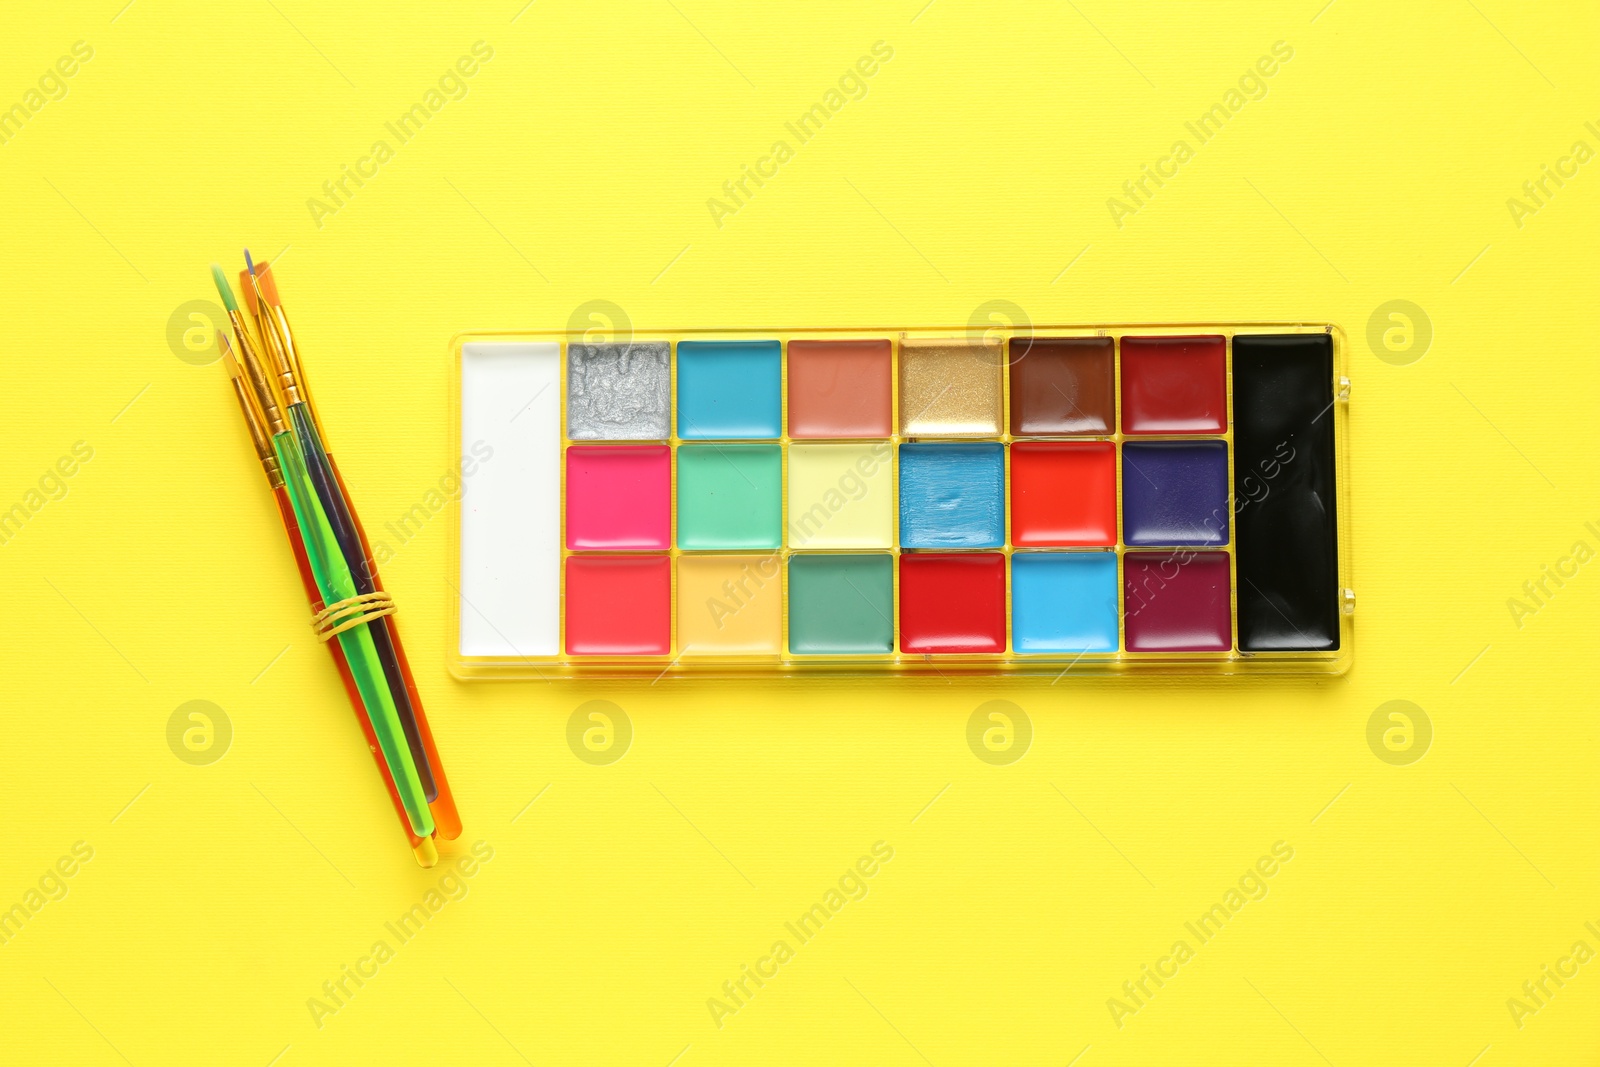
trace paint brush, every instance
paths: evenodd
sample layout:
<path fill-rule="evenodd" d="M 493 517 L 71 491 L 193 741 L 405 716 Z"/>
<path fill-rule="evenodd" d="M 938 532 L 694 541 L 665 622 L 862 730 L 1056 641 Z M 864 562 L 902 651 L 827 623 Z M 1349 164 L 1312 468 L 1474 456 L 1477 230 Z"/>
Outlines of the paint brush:
<path fill-rule="evenodd" d="M 274 496 L 312 614 L 320 613 L 324 607 L 298 527 L 276 454 L 252 389 L 233 353 L 225 333 L 218 332 L 218 345 L 253 446 Z M 335 641 L 324 642 L 336 666 L 347 696 L 403 829 L 420 864 L 430 868 L 437 860 L 437 850 L 431 839 L 420 837 L 412 832 L 406 813 L 340 644 Z"/>
<path fill-rule="evenodd" d="M 274 362 L 280 383 L 288 383 L 297 397 L 287 403 L 287 412 L 301 446 L 314 487 L 357 586 L 358 596 L 382 592 L 382 585 L 367 540 L 344 481 L 326 447 L 318 415 L 302 380 L 298 351 L 269 265 L 256 264 L 245 250 L 247 269 L 240 276 L 259 310 L 264 346 Z M 393 617 L 377 620 L 372 628 L 375 646 L 416 766 L 443 835 L 450 840 L 459 834 L 460 822 L 421 703 Z"/>
<path fill-rule="evenodd" d="M 264 345 L 271 334 L 280 340 L 289 369 L 293 374 L 301 395 L 311 413 L 320 438 L 325 444 L 328 439 L 287 318 L 278 295 L 274 277 L 267 262 L 255 262 L 245 248 L 246 269 L 239 271 L 240 286 L 245 295 Z"/>
<path fill-rule="evenodd" d="M 281 363 L 274 368 L 295 428 L 291 433 L 279 414 L 276 425 L 268 412 L 272 441 L 318 589 L 326 604 L 338 604 L 358 598 L 355 582 L 316 493 L 297 437 L 305 435 L 309 421 L 291 373 Z M 371 622 L 358 617 L 353 625 L 334 625 L 332 634 L 339 640 L 407 814 L 413 832 L 423 838 L 434 831 L 434 822 L 375 647 Z M 212 265 L 213 276 L 242 348 L 248 352 L 249 336 L 232 290 L 220 266 Z M 271 387 L 260 382 L 255 389 L 266 394 L 276 411 Z"/>
<path fill-rule="evenodd" d="M 261 291 L 253 262 L 245 249 L 248 279 L 266 330 L 262 343 L 271 356 L 286 402 L 286 411 L 304 456 L 311 481 L 356 586 L 356 595 L 370 595 L 378 591 L 371 563 L 356 532 L 353 512 L 340 480 L 335 476 L 313 411 L 299 382 L 292 340 Z M 372 629 L 372 638 L 417 770 L 430 803 L 437 798 L 438 790 L 388 628 L 377 623 Z"/>

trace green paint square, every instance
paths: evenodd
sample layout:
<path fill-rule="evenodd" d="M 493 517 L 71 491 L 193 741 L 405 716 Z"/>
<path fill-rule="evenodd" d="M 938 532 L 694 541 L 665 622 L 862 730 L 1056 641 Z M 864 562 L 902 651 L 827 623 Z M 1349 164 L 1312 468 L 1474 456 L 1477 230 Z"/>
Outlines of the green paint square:
<path fill-rule="evenodd" d="M 789 561 L 789 648 L 793 654 L 855 654 L 886 653 L 892 650 L 893 585 L 892 560 L 888 554 L 829 554 L 794 554 Z"/>
<path fill-rule="evenodd" d="M 782 456 L 780 446 L 764 444 L 681 445 L 677 451 L 677 539 L 680 549 L 743 549 L 780 547 L 782 531 Z"/>

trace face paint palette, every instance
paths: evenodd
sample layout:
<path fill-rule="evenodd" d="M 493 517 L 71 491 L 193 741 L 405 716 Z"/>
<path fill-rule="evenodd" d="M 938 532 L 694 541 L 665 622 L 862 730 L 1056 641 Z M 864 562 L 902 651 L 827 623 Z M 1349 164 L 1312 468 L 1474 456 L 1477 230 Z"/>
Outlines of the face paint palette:
<path fill-rule="evenodd" d="M 1033 328 L 1029 331 L 928 329 L 663 332 L 604 342 L 577 333 L 465 334 L 454 343 L 459 372 L 453 457 L 462 474 L 455 543 L 460 557 L 449 666 L 462 679 L 499 678 L 972 674 L 1340 672 L 1350 665 L 1353 628 L 1343 462 L 1347 395 L 1343 332 L 1325 324 Z"/>

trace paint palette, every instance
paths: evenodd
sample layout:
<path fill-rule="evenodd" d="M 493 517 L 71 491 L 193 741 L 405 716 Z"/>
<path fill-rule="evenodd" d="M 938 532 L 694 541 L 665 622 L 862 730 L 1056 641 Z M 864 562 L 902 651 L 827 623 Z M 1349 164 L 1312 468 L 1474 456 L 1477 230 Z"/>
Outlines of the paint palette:
<path fill-rule="evenodd" d="M 570 333 L 467 335 L 458 338 L 459 579 L 450 668 L 460 677 L 979 673 L 1048 675 L 1149 670 L 1339 672 L 1350 664 L 1352 628 L 1341 468 L 1348 380 L 1342 376 L 1343 334 L 1331 325 L 1069 328 L 978 332 L 947 329 L 669 332 L 605 341 Z"/>

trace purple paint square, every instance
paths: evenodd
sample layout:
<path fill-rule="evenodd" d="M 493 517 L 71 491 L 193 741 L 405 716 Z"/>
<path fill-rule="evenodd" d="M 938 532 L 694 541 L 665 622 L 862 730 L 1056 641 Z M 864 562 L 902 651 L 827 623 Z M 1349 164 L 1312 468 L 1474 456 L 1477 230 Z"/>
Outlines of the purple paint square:
<path fill-rule="evenodd" d="M 1215 546 L 1228 544 L 1229 528 L 1228 487 L 1228 450 L 1226 441 L 1164 441 L 1123 443 L 1123 518 L 1125 543 L 1132 546 Z"/>
<path fill-rule="evenodd" d="M 1124 557 L 1124 625 L 1128 652 L 1227 651 L 1232 647 L 1229 556 L 1221 552 L 1128 552 Z"/>

